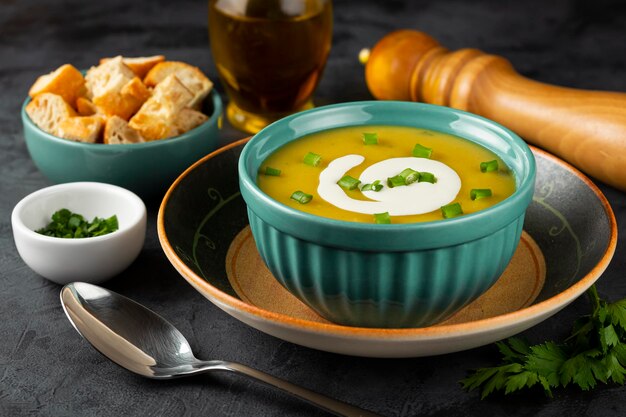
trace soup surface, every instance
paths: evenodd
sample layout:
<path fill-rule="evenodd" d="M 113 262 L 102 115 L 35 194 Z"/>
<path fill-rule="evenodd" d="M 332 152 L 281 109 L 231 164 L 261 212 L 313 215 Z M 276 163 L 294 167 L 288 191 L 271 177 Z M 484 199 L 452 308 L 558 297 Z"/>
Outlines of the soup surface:
<path fill-rule="evenodd" d="M 515 178 L 504 162 L 488 149 L 460 137 L 418 128 L 394 126 L 357 126 L 330 130 L 306 136 L 285 145 L 268 157 L 261 166 L 257 181 L 260 189 L 278 201 L 299 210 L 321 216 L 340 220 L 371 223 L 380 222 L 383 217 L 392 223 L 407 223 L 440 220 L 447 216 L 467 214 L 492 206 L 511 195 L 515 190 Z M 303 203 L 291 197 L 297 191 L 310 196 L 310 201 Z M 481 163 L 490 162 L 490 167 L 483 173 Z M 458 208 L 459 204 L 463 214 L 441 207 Z M 472 190 L 489 190 L 489 192 L 481 191 L 472 199 Z M 352 177 L 342 182 L 345 176 Z"/>

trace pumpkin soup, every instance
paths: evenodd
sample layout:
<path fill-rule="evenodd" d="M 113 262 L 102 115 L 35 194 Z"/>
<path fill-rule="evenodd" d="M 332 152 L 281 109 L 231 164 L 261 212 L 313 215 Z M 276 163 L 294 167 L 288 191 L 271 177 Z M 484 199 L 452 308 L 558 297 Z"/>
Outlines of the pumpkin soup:
<path fill-rule="evenodd" d="M 335 129 L 309 135 L 289 143 L 277 150 L 264 161 L 257 179 L 260 188 L 277 201 L 302 211 L 321 216 L 340 220 L 371 223 L 407 223 L 438 220 L 475 212 L 493 205 L 510 196 L 515 190 L 515 178 L 506 165 L 491 151 L 473 142 L 453 135 L 418 128 L 397 126 L 356 126 Z"/>

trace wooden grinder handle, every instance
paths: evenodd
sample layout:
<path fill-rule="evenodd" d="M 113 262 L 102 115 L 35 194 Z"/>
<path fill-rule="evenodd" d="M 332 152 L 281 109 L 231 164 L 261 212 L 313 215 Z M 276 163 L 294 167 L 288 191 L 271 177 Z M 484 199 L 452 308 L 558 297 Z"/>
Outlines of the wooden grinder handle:
<path fill-rule="evenodd" d="M 450 52 L 424 33 L 408 30 L 402 30 L 387 34 L 372 50 L 366 66 L 366 81 L 371 93 L 379 99 L 423 101 L 428 103 L 448 106 L 478 114 L 498 122 L 513 130 L 526 140 L 564 159 L 590 175 L 626 192 L 626 93 L 578 90 L 533 81 L 518 74 L 507 59 L 472 49 L 466 49 Z"/>

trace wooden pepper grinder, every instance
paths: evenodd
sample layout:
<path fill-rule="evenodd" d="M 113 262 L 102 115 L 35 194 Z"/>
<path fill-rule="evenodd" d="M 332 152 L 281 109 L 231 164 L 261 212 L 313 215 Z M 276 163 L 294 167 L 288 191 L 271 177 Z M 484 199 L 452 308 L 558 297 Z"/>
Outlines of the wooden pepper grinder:
<path fill-rule="evenodd" d="M 508 60 L 473 49 L 463 49 L 451 52 L 441 46 L 431 37 L 423 33 L 410 30 L 400 30 L 389 34 L 377 43 L 370 53 L 365 72 L 368 88 L 377 99 L 419 101 L 452 107 L 478 114 L 498 122 L 513 130 L 526 140 L 564 159 L 590 175 L 626 192 L 626 93 L 579 90 L 555 86 L 531 80 L 518 74 Z"/>

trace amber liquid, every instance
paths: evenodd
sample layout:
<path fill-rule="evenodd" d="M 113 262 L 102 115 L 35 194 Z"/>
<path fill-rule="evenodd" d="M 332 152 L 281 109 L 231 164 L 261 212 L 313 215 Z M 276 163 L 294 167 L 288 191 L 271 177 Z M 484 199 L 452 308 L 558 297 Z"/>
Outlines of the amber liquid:
<path fill-rule="evenodd" d="M 212 53 L 221 79 L 234 108 L 227 110 L 230 122 L 241 128 L 243 124 L 233 118 L 255 118 L 259 128 L 268 123 L 286 115 L 310 106 L 310 99 L 320 79 L 331 46 L 332 30 L 332 6 L 330 0 L 209 0 L 209 29 Z M 253 126 L 243 127 L 245 131 L 259 130 Z"/>

